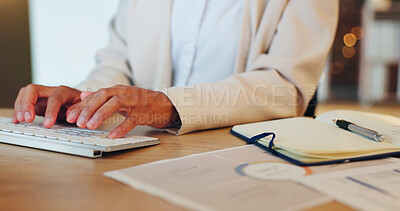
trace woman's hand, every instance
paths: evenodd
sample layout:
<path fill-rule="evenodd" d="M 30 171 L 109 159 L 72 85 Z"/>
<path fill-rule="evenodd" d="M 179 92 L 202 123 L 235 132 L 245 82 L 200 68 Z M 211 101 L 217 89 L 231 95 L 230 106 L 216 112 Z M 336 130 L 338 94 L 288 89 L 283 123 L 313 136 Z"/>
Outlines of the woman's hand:
<path fill-rule="evenodd" d="M 12 123 L 27 122 L 32 122 L 36 115 L 45 116 L 44 126 L 48 128 L 52 127 L 55 124 L 56 120 L 66 120 L 65 111 L 71 106 L 80 101 L 80 91 L 66 86 L 52 87 L 30 84 L 22 88 L 21 88 L 15 102 L 14 107 L 14 112 L 12 118 Z"/>
<path fill-rule="evenodd" d="M 118 112 L 127 118 L 120 124 L 120 125 L 110 132 L 109 138 L 115 139 L 123 136 L 135 127 L 139 125 L 146 125 L 158 128 L 161 128 L 169 126 L 177 116 L 177 112 L 167 96 L 160 92 L 153 91 L 132 86 L 115 86 L 110 88 L 100 89 L 99 91 L 88 94 L 81 102 L 69 108 L 67 112 L 67 121 L 70 123 L 77 123 L 78 127 L 83 128 L 95 129 L 101 125 L 107 118 L 116 112 Z"/>

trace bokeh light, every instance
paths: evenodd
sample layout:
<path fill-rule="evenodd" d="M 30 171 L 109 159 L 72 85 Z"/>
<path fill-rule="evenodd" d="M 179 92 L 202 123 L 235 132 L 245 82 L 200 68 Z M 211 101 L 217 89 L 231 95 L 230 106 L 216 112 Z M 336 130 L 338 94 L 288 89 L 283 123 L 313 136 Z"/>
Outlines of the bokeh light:
<path fill-rule="evenodd" d="M 350 58 L 354 57 L 355 53 L 356 52 L 354 47 L 352 47 L 344 46 L 342 49 L 342 53 L 344 57 L 349 59 Z"/>
<path fill-rule="evenodd" d="M 341 55 L 337 55 L 335 58 L 334 62 L 338 67 L 343 68 L 344 68 L 347 63 L 347 59 L 345 57 Z"/>
<path fill-rule="evenodd" d="M 351 30 L 351 33 L 354 34 L 357 40 L 361 40 L 364 36 L 364 29 L 362 27 L 358 26 L 355 26 L 357 27 L 353 27 Z"/>
<path fill-rule="evenodd" d="M 343 73 L 343 68 L 338 67 L 335 63 L 332 63 L 331 66 L 330 70 L 333 75 L 339 75 Z"/>
<path fill-rule="evenodd" d="M 345 36 L 344 34 L 343 41 L 344 42 L 346 46 L 351 47 L 355 45 L 357 41 L 357 37 L 352 33 L 347 33 Z"/>

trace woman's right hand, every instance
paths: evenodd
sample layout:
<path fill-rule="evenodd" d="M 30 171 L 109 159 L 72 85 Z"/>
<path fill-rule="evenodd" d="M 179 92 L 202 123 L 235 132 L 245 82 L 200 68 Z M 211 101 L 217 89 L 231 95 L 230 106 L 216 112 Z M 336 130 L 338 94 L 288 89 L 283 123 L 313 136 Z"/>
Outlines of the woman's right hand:
<path fill-rule="evenodd" d="M 52 127 L 55 124 L 56 120 L 65 121 L 66 119 L 66 115 L 65 113 L 69 107 L 70 107 L 81 101 L 80 97 L 81 91 L 65 86 L 52 87 L 30 84 L 20 89 L 14 105 L 14 112 L 12 118 L 12 123 L 27 122 L 32 122 L 36 115 L 43 116 L 45 117 L 43 125 L 48 128 Z"/>

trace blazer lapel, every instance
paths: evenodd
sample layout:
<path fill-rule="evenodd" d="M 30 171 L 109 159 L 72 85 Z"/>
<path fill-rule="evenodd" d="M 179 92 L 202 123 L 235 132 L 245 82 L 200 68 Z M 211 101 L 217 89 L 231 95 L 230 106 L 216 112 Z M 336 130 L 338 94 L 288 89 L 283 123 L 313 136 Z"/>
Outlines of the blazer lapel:
<path fill-rule="evenodd" d="M 275 32 L 283 11 L 287 3 L 287 0 L 245 0 L 243 11 L 243 15 L 241 27 L 241 33 L 237 57 L 235 67 L 235 73 L 239 73 L 250 70 L 251 65 L 261 54 L 266 53 L 275 33 Z"/>
<path fill-rule="evenodd" d="M 239 73 L 244 72 L 246 66 L 246 62 L 250 44 L 251 37 L 251 33 L 250 8 L 251 4 L 250 6 L 252 0 L 245 0 L 242 11 L 242 19 L 239 42 L 237 55 L 236 57 L 234 73 Z"/>

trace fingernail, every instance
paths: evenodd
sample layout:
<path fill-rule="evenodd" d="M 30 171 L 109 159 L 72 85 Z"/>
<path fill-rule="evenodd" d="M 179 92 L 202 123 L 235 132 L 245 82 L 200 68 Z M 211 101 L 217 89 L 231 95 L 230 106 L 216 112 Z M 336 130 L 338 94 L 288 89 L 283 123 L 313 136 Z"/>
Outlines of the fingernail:
<path fill-rule="evenodd" d="M 80 127 L 84 127 L 85 119 L 83 116 L 81 116 L 78 118 L 77 125 Z"/>
<path fill-rule="evenodd" d="M 25 120 L 27 121 L 31 119 L 31 114 L 29 112 L 25 112 Z"/>
<path fill-rule="evenodd" d="M 18 112 L 17 115 L 18 122 L 19 121 L 21 122 L 24 121 L 23 117 L 22 112 Z"/>
<path fill-rule="evenodd" d="M 67 116 L 67 120 L 69 123 L 73 123 L 73 122 L 76 118 L 77 115 L 76 112 L 72 112 Z"/>
<path fill-rule="evenodd" d="M 96 125 L 97 124 L 96 120 L 92 118 L 87 124 L 88 128 L 89 128 L 93 129 Z"/>
<path fill-rule="evenodd" d="M 46 127 L 50 127 L 52 122 L 52 119 L 50 117 L 46 117 L 48 118 L 45 118 L 44 122 L 44 126 Z"/>
<path fill-rule="evenodd" d="M 18 123 L 17 117 L 14 115 L 12 118 L 12 123 L 16 124 L 17 123 Z"/>

